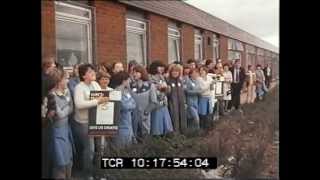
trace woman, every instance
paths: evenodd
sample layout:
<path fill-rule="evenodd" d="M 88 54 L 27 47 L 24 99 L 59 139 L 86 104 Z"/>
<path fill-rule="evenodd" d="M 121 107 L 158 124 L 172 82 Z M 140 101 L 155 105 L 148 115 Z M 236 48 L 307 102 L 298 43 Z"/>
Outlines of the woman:
<path fill-rule="evenodd" d="M 214 64 L 212 60 L 211 59 L 207 59 L 205 63 L 205 64 L 208 69 L 208 73 L 210 73 L 214 74 Z"/>
<path fill-rule="evenodd" d="M 249 103 L 253 103 L 254 101 L 254 85 L 255 79 L 256 77 L 251 65 L 248 65 L 248 69 L 246 74 L 247 78 L 246 79 L 247 93 L 247 97 L 246 101 L 249 105 Z"/>
<path fill-rule="evenodd" d="M 130 78 L 130 82 L 133 81 L 134 77 L 133 78 L 134 74 L 134 71 L 133 70 L 135 67 L 136 66 L 139 64 L 134 60 L 131 60 L 128 64 L 128 71 Z"/>
<path fill-rule="evenodd" d="M 173 124 L 174 130 L 179 133 L 185 133 L 187 128 L 186 110 L 185 107 L 185 97 L 183 85 L 181 80 L 180 77 L 182 74 L 182 69 L 181 65 L 175 64 L 174 65 L 170 67 L 169 73 L 169 77 L 167 82 L 170 87 L 171 90 L 168 95 L 169 103 L 168 101 L 169 107 L 169 112 L 171 116 Z"/>
<path fill-rule="evenodd" d="M 182 81 L 184 88 L 186 88 L 186 84 L 189 80 L 189 75 L 191 70 L 189 66 L 188 65 L 184 65 L 183 68 L 183 72 Z"/>
<path fill-rule="evenodd" d="M 199 96 L 201 92 L 200 82 L 199 78 L 199 70 L 197 69 L 192 69 L 190 73 L 190 79 L 187 81 L 185 90 L 187 106 L 188 128 L 189 127 L 196 130 L 200 129 L 199 122 L 200 121 L 198 112 L 199 110 Z"/>
<path fill-rule="evenodd" d="M 139 140 L 145 137 L 150 134 L 151 123 L 150 116 L 150 112 L 155 108 L 157 101 L 156 89 L 154 85 L 149 80 L 148 74 L 146 70 L 143 66 L 139 65 L 133 68 L 133 81 L 131 81 L 130 86 L 132 94 L 133 97 L 136 102 L 137 105 L 135 110 L 133 114 L 134 114 L 133 119 L 133 130 L 136 138 Z"/>
<path fill-rule="evenodd" d="M 71 96 L 69 91 L 67 87 L 67 72 L 59 70 L 54 70 L 50 75 L 55 79 L 56 83 L 55 87 L 52 92 L 51 92 L 54 98 L 56 107 L 55 106 L 56 111 L 56 115 L 52 118 L 53 120 L 51 126 L 51 132 L 50 145 L 49 152 L 53 159 L 52 175 L 54 179 L 61 179 L 59 178 L 67 179 L 71 178 L 71 173 L 73 158 L 74 147 L 72 134 L 71 129 L 69 125 L 69 116 L 73 110 L 73 104 Z"/>
<path fill-rule="evenodd" d="M 75 122 L 73 126 L 74 132 L 78 142 L 81 148 L 78 152 L 82 158 L 82 162 L 83 168 L 86 174 L 90 176 L 92 175 L 92 162 L 94 154 L 94 145 L 93 138 L 89 138 L 88 134 L 89 110 L 90 108 L 95 107 L 101 104 L 108 102 L 108 97 L 99 97 L 96 99 L 90 99 L 90 91 L 101 90 L 99 83 L 95 82 L 96 78 L 96 74 L 92 65 L 88 64 L 84 64 L 79 66 L 79 74 L 80 82 L 75 88 L 74 96 L 75 112 L 74 116 Z"/>
<path fill-rule="evenodd" d="M 261 66 L 259 63 L 256 67 L 256 73 L 255 71 L 256 77 L 256 99 L 261 100 L 263 99 L 264 91 L 264 86 L 265 78 L 263 70 L 262 71 Z"/>
<path fill-rule="evenodd" d="M 170 87 L 167 84 L 165 79 L 163 75 L 166 66 L 159 61 L 155 61 L 151 64 L 150 65 L 149 70 L 150 76 L 149 78 L 151 82 L 155 85 L 156 89 L 157 99 L 157 108 L 151 112 L 151 134 L 154 135 L 163 135 L 173 131 L 172 122 L 168 109 L 168 104 L 167 95 L 170 91 Z"/>
<path fill-rule="evenodd" d="M 224 72 L 223 70 L 224 83 L 223 88 L 224 94 L 223 98 L 224 102 L 223 108 L 225 112 L 230 112 L 230 109 L 227 108 L 231 106 L 228 106 L 231 101 L 231 84 L 233 80 L 232 74 L 230 70 L 229 71 L 229 66 L 228 64 L 224 64 L 223 66 Z"/>
<path fill-rule="evenodd" d="M 110 81 L 110 77 L 111 77 L 108 73 L 101 71 L 97 73 L 97 81 L 100 86 L 101 90 L 108 91 L 114 90 L 112 88 L 108 87 Z M 106 147 L 106 141 L 105 136 L 101 136 L 101 138 L 99 137 L 95 137 L 95 149 L 99 150 L 97 151 L 96 152 L 102 153 Z"/>
<path fill-rule="evenodd" d="M 207 76 L 208 70 L 205 66 L 203 66 L 199 68 L 200 72 L 200 79 L 201 93 L 199 99 L 199 111 L 200 123 L 200 127 L 206 129 L 210 127 L 212 122 L 210 117 L 213 111 L 212 98 L 212 94 L 210 89 L 211 85 L 213 82 L 212 78 L 211 78 Z"/>
<path fill-rule="evenodd" d="M 129 74 L 124 71 L 120 71 L 122 72 L 118 72 L 114 77 L 114 80 L 115 90 L 121 91 L 120 115 L 120 116 L 118 124 L 118 133 L 113 139 L 117 148 L 125 148 L 129 146 L 133 143 L 134 137 L 134 135 L 132 125 L 132 114 L 134 110 L 136 107 L 136 103 L 132 96 L 131 97 L 129 86 Z"/>

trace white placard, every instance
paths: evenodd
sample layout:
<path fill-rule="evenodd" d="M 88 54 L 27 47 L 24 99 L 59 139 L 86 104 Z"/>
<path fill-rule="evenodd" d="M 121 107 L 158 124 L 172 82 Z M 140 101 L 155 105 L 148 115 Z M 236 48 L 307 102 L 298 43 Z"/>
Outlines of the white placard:
<path fill-rule="evenodd" d="M 114 91 L 110 91 L 109 94 L 109 99 L 112 101 L 121 101 L 121 91 L 113 90 Z"/>
<path fill-rule="evenodd" d="M 97 106 L 96 124 L 99 125 L 110 125 L 114 124 L 113 119 L 114 121 L 114 102 L 109 102 L 105 104 L 101 104 Z"/>

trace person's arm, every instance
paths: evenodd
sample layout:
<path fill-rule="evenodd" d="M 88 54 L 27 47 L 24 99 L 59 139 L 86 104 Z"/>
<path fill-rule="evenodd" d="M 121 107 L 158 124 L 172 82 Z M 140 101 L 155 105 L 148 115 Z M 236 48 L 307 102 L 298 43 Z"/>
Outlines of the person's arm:
<path fill-rule="evenodd" d="M 151 84 L 149 95 L 149 101 L 150 99 L 148 106 L 146 108 L 144 113 L 147 114 L 148 114 L 152 111 L 158 108 L 159 107 L 160 107 L 158 103 L 157 98 L 156 89 L 154 84 Z"/>
<path fill-rule="evenodd" d="M 78 109 L 85 109 L 97 106 L 98 104 L 98 100 L 96 99 L 90 100 L 86 100 L 84 94 L 84 88 L 83 90 L 82 86 L 78 85 L 75 87 L 74 98 L 75 107 Z"/>
<path fill-rule="evenodd" d="M 62 119 L 68 117 L 72 110 L 72 108 L 69 103 L 62 106 L 61 104 L 56 103 L 56 114 L 57 120 Z M 56 98 L 55 96 L 56 102 L 58 102 L 57 100 L 57 96 Z"/>
<path fill-rule="evenodd" d="M 186 94 L 189 95 L 197 95 L 201 93 L 201 90 L 198 84 L 195 84 L 195 88 L 192 88 L 190 82 L 187 82 L 187 88 L 185 90 Z"/>
<path fill-rule="evenodd" d="M 208 83 L 204 80 L 200 80 L 200 89 L 201 93 L 202 93 L 210 89 L 210 83 Z"/>
<path fill-rule="evenodd" d="M 134 99 L 133 99 L 131 94 L 129 95 L 131 96 L 129 99 L 128 95 L 124 95 L 122 96 L 121 105 L 123 109 L 128 111 L 131 110 L 135 109 L 136 107 L 136 103 Z"/>

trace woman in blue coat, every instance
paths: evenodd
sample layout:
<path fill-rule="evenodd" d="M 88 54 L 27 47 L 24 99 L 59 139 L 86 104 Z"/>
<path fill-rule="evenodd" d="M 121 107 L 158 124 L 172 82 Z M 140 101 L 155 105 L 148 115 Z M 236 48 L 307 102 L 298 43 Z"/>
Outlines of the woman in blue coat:
<path fill-rule="evenodd" d="M 199 96 L 201 92 L 201 88 L 199 78 L 199 73 L 198 69 L 192 69 L 190 73 L 190 77 L 186 83 L 185 94 L 186 92 L 187 111 L 188 123 L 188 127 L 196 130 L 200 128 L 199 123 L 200 120 L 198 112 L 199 112 Z"/>
<path fill-rule="evenodd" d="M 138 65 L 133 68 L 133 77 L 130 83 L 130 87 L 132 95 L 137 105 L 135 111 L 134 109 L 133 118 L 133 129 L 135 136 L 138 140 L 143 140 L 143 138 L 149 135 L 150 135 L 151 126 L 151 122 L 150 118 L 151 118 L 150 112 L 155 108 L 156 108 L 157 98 L 156 92 L 155 85 L 149 81 L 148 73 L 144 67 L 140 65 Z"/>
<path fill-rule="evenodd" d="M 115 90 L 117 90 L 121 91 L 121 95 L 122 95 L 121 99 L 120 108 L 120 116 L 118 126 L 118 133 L 115 137 L 114 139 L 116 146 L 120 148 L 124 148 L 130 146 L 135 138 L 134 139 L 134 135 L 132 125 L 132 113 L 136 107 L 136 103 L 130 93 L 129 86 L 129 75 L 126 71 L 121 71 L 114 76 L 114 80 Z"/>
<path fill-rule="evenodd" d="M 170 91 L 170 87 L 167 84 L 165 79 L 163 75 L 164 74 L 165 66 L 159 61 L 155 61 L 151 64 L 150 65 L 149 69 L 150 77 L 150 81 L 156 86 L 157 102 L 156 101 L 157 107 L 151 113 L 151 134 L 154 135 L 163 135 L 173 131 L 173 127 L 171 118 L 168 109 L 168 104 L 167 95 Z"/>
<path fill-rule="evenodd" d="M 55 99 L 56 105 L 56 114 L 53 119 L 51 123 L 51 131 L 52 133 L 50 138 L 49 153 L 53 159 L 52 176 L 56 179 L 67 179 L 71 178 L 71 171 L 73 163 L 74 144 L 71 129 L 69 123 L 69 116 L 73 110 L 73 103 L 70 92 L 67 87 L 66 72 L 59 70 L 55 70 L 51 74 L 52 78 L 51 79 L 57 82 L 57 83 L 54 89 L 51 93 Z"/>

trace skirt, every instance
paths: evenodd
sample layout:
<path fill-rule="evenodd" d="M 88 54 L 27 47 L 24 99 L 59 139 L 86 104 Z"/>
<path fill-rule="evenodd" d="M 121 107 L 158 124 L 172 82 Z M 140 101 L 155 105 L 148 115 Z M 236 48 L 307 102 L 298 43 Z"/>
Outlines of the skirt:
<path fill-rule="evenodd" d="M 199 110 L 198 108 L 199 115 L 204 115 L 202 116 L 210 114 L 214 111 L 213 110 L 212 101 L 210 97 L 206 97 L 200 96 L 199 99 Z"/>
<path fill-rule="evenodd" d="M 164 106 L 160 108 L 151 112 L 151 134 L 154 135 L 162 135 L 173 131 L 173 127 L 172 122 L 167 106 Z"/>

